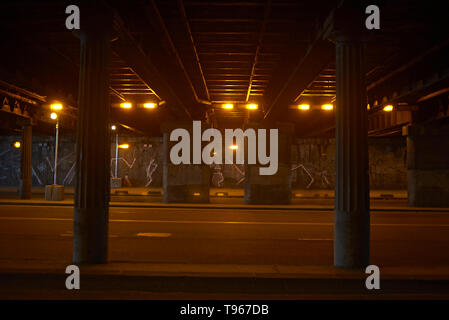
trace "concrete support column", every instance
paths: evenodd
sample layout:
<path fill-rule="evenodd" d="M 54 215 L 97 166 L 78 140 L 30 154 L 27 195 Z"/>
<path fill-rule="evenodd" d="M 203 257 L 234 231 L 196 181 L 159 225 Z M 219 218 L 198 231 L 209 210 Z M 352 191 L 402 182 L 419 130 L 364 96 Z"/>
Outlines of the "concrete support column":
<path fill-rule="evenodd" d="M 23 199 L 31 199 L 32 175 L 32 128 L 31 124 L 27 124 L 23 126 L 22 142 L 21 155 L 21 173 L 19 190 L 20 198 Z"/>
<path fill-rule="evenodd" d="M 291 158 L 292 138 L 294 130 L 293 124 L 287 123 L 279 123 L 269 127 L 263 127 L 266 131 L 267 139 L 267 149 L 269 152 L 269 133 L 270 128 L 274 129 L 278 128 L 278 171 L 273 175 L 260 175 L 259 171 L 260 165 L 245 165 L 245 204 L 290 204 L 291 200 Z M 256 134 L 258 129 L 262 127 L 255 126 Z M 248 156 L 245 156 L 245 163 L 247 163 Z"/>
<path fill-rule="evenodd" d="M 110 157 L 109 116 L 110 112 L 109 87 L 110 31 L 112 27 L 112 16 L 106 7 L 87 6 L 80 9 L 84 14 L 79 35 L 81 44 L 80 72 L 79 85 L 77 134 L 76 153 L 76 175 L 74 221 L 73 259 L 75 263 L 107 263 L 108 223 L 108 215 L 110 191 Z"/>
<path fill-rule="evenodd" d="M 449 131 L 444 132 L 434 128 L 416 125 L 406 127 L 407 142 L 408 200 L 410 206 L 449 207 Z"/>
<path fill-rule="evenodd" d="M 369 264 L 370 225 L 369 204 L 369 176 L 367 134 L 367 111 L 364 62 L 364 46 L 359 36 L 345 32 L 341 32 L 336 35 L 336 85 L 337 89 L 336 96 L 336 170 L 335 191 L 334 266 L 344 268 L 362 268 Z"/>
<path fill-rule="evenodd" d="M 210 175 L 210 166 L 203 164 L 193 164 L 193 153 L 198 151 L 193 146 L 193 138 L 191 140 L 190 151 L 190 164 L 173 164 L 170 159 L 170 150 L 178 142 L 174 141 L 170 141 L 170 135 L 171 131 L 180 128 L 186 129 L 189 133 L 191 138 L 193 137 L 192 126 L 192 122 L 173 122 L 162 125 L 163 137 L 163 203 L 209 203 Z M 203 121 L 202 126 L 202 130 L 206 130 L 206 125 Z M 202 142 L 200 146 L 204 144 Z M 201 147 L 200 152 L 201 155 Z"/>

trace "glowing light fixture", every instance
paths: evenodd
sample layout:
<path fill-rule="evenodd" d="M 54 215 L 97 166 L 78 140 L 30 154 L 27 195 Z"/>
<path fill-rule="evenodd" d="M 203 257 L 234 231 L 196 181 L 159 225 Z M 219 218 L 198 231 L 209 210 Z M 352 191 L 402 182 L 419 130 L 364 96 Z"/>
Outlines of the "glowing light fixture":
<path fill-rule="evenodd" d="M 116 130 L 116 126 L 114 125 L 112 125 L 111 128 L 111 130 L 115 131 Z"/>
<path fill-rule="evenodd" d="M 322 110 L 333 110 L 333 105 L 331 104 L 325 104 L 321 106 Z"/>
<path fill-rule="evenodd" d="M 229 109 L 227 110 L 233 109 L 234 105 L 232 104 L 224 104 L 223 107 L 225 109 Z"/>
<path fill-rule="evenodd" d="M 200 196 L 200 193 L 198 192 L 194 192 L 193 195 L 196 196 Z"/>
<path fill-rule="evenodd" d="M 120 106 L 121 108 L 126 109 L 130 109 L 132 108 L 132 104 L 129 102 L 123 102 L 125 103 L 121 103 Z"/>
<path fill-rule="evenodd" d="M 229 148 L 233 150 L 237 150 L 238 148 L 238 146 L 236 145 L 231 145 Z"/>
<path fill-rule="evenodd" d="M 258 109 L 258 105 L 256 104 L 248 104 L 246 107 L 247 109 L 252 110 L 256 110 Z"/>
<path fill-rule="evenodd" d="M 55 103 L 51 105 L 51 109 L 54 110 L 62 110 L 63 108 L 62 104 L 58 103 Z"/>
<path fill-rule="evenodd" d="M 15 141 L 13 145 L 15 147 L 13 148 L 19 149 L 21 146 L 21 142 L 19 141 Z"/>
<path fill-rule="evenodd" d="M 124 149 L 128 149 L 129 148 L 129 144 L 121 144 L 117 146 L 119 147 L 118 148 Z"/>
<path fill-rule="evenodd" d="M 308 104 L 302 104 L 298 106 L 298 109 L 303 110 L 308 110 L 310 109 L 310 105 Z"/>
<path fill-rule="evenodd" d="M 56 185 L 57 183 L 57 177 L 58 159 L 59 139 L 59 123 L 58 114 L 54 112 L 53 111 L 50 115 L 50 118 L 54 120 L 56 120 L 55 127 L 55 143 L 54 168 L 53 172 L 54 172 L 53 180 L 53 184 Z"/>
<path fill-rule="evenodd" d="M 384 107 L 383 110 L 387 112 L 391 112 L 393 109 L 393 105 L 388 105 Z"/>
<path fill-rule="evenodd" d="M 144 103 L 144 108 L 149 109 L 155 109 L 157 105 L 154 103 Z"/>

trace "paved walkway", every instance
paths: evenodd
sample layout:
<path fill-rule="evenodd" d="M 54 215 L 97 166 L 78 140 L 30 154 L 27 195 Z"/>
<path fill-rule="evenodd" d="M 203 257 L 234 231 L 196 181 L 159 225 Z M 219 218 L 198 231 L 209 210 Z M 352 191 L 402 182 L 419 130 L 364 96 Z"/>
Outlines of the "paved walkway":
<path fill-rule="evenodd" d="M 173 203 L 152 202 L 116 201 L 110 201 L 110 207 L 147 208 L 174 208 L 223 209 L 265 210 L 277 210 L 281 211 L 286 210 L 290 211 L 295 210 L 324 211 L 334 210 L 333 204 L 318 204 L 312 203 L 281 205 L 256 205 L 215 203 L 203 204 Z M 419 207 L 410 207 L 403 203 L 391 203 L 373 202 L 370 207 L 370 211 L 406 212 L 447 212 L 449 208 Z M 19 200 L 21 199 L 0 199 L 0 210 L 2 205 L 19 205 L 42 206 L 57 206 L 72 207 L 74 204 L 73 199 L 68 199 L 61 201 L 47 201 L 43 199 Z"/>
<path fill-rule="evenodd" d="M 129 187 L 125 187 L 123 188 L 111 189 L 111 195 L 159 196 L 162 196 L 162 188 Z M 298 198 L 334 198 L 334 190 L 320 190 L 316 189 L 312 190 L 308 189 L 293 189 L 292 192 L 293 197 Z M 393 199 L 407 199 L 407 190 L 371 190 L 370 195 L 371 198 Z M 210 197 L 244 197 L 244 189 L 240 188 L 239 189 L 229 188 L 210 188 Z M 18 191 L 17 187 L 0 187 L 0 195 L 7 196 L 18 196 Z M 43 196 L 45 189 L 44 187 L 32 187 L 32 194 L 38 196 Z M 65 192 L 66 196 L 73 196 L 74 192 L 74 187 L 65 187 Z"/>
<path fill-rule="evenodd" d="M 332 266 L 305 266 L 283 265 L 247 265 L 225 264 L 180 264 L 111 262 L 107 264 L 85 265 L 80 267 L 85 274 L 96 275 L 100 274 L 108 275 L 151 276 L 186 276 L 209 277 L 213 276 L 228 277 L 286 278 L 305 279 L 309 278 L 334 279 L 355 279 L 366 278 L 366 273 L 362 269 L 353 270 L 336 268 Z M 426 267 L 392 266 L 381 268 L 382 279 L 397 279 L 410 280 L 419 278 L 423 280 L 449 280 L 449 266 Z M 11 261 L 0 260 L 0 274 L 28 273 L 33 274 L 56 274 L 63 273 L 66 267 L 73 262 L 67 261 L 66 263 L 45 261 L 33 262 L 24 264 Z"/>
<path fill-rule="evenodd" d="M 210 265 L 144 264 L 114 263 L 103 265 L 80 266 L 80 290 L 65 290 L 64 285 L 66 280 L 65 267 L 72 263 L 34 266 L 30 263 L 25 266 L 12 265 L 8 266 L 0 261 L 0 299 L 222 299 L 340 299 L 449 299 L 449 270 L 445 268 L 420 269 L 400 268 L 381 268 L 380 290 L 368 290 L 364 284 L 368 275 L 361 270 L 345 270 L 329 267 L 305 266 L 301 267 L 290 266 Z"/>

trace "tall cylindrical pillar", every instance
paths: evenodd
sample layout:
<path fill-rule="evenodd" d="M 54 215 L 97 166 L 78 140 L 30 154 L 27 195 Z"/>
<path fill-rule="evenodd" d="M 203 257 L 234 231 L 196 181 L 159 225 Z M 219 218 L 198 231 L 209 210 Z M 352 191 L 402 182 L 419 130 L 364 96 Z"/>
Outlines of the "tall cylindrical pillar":
<path fill-rule="evenodd" d="M 112 20 L 112 16 L 107 8 L 87 5 L 81 9 L 84 14 L 79 35 L 81 44 L 78 108 L 76 158 L 76 181 L 75 194 L 73 259 L 75 263 L 107 263 L 107 251 L 110 184 L 110 156 L 109 117 L 110 111 L 109 86 L 110 35 Z"/>
<path fill-rule="evenodd" d="M 22 199 L 31 199 L 32 175 L 32 128 L 31 124 L 27 124 L 23 126 L 22 142 L 21 155 L 21 171 L 19 191 L 20 197 Z"/>
<path fill-rule="evenodd" d="M 339 34 L 336 38 L 336 85 L 337 89 L 336 96 L 336 176 L 335 191 L 334 266 L 345 268 L 359 268 L 367 266 L 369 262 L 370 228 L 369 201 L 369 177 L 367 135 L 367 113 L 364 59 L 364 45 L 359 37 L 355 35 Z"/>

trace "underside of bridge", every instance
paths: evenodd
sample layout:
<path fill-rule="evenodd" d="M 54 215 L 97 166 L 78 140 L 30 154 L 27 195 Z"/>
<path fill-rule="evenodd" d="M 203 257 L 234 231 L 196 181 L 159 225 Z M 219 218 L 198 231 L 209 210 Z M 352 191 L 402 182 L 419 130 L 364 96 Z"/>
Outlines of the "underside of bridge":
<path fill-rule="evenodd" d="M 178 127 L 192 132 L 192 121 L 200 121 L 203 128 L 230 129 L 279 129 L 277 172 L 273 175 L 261 175 L 256 165 L 245 163 L 235 169 L 242 175 L 246 204 L 290 204 L 294 170 L 302 163 L 291 160 L 301 157 L 307 146 L 319 149 L 319 162 L 332 161 L 330 178 L 321 176 L 327 187 L 335 187 L 335 267 L 360 267 L 369 264 L 369 185 L 388 188 L 385 181 L 375 181 L 372 145 L 386 144 L 385 158 L 376 158 L 379 174 L 397 170 L 381 166 L 386 162 L 403 163 L 404 187 L 408 189 L 409 204 L 415 206 L 449 206 L 449 34 L 447 26 L 448 5 L 443 2 L 403 1 L 378 1 L 380 29 L 367 29 L 367 20 L 373 12 L 364 10 L 372 3 L 333 0 L 307 1 L 286 0 L 210 1 L 183 0 L 113 1 L 3 1 L 0 5 L 0 110 L 1 157 L 14 148 L 12 137 L 19 136 L 20 168 L 17 183 L 22 199 L 31 198 L 31 184 L 48 184 L 49 198 L 73 177 L 75 190 L 74 262 L 103 263 L 107 261 L 107 228 L 110 185 L 117 183 L 118 140 L 145 141 L 142 148 L 133 150 L 134 160 L 145 157 L 146 147 L 159 148 L 154 160 L 159 162 L 160 180 L 165 202 L 207 202 L 217 169 L 204 163 L 174 164 L 170 161 L 170 132 Z M 42 137 L 54 135 L 56 121 L 49 116 L 55 111 L 63 143 L 73 137 L 73 166 L 67 166 L 67 175 L 46 183 L 32 165 L 34 156 L 45 148 L 54 149 L 53 139 L 49 145 Z M 66 7 L 72 3 L 80 8 L 80 29 L 68 30 Z M 392 161 L 387 155 L 403 141 L 403 149 Z M 138 175 L 149 175 L 153 161 Z M 3 172 L 12 166 L 0 158 Z M 12 184 L 11 179 L 2 178 L 1 185 Z M 322 149 L 323 141 L 332 151 Z M 58 103 L 63 109 L 52 111 Z"/>

